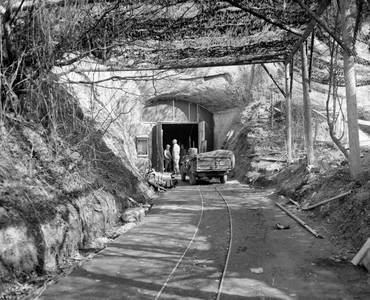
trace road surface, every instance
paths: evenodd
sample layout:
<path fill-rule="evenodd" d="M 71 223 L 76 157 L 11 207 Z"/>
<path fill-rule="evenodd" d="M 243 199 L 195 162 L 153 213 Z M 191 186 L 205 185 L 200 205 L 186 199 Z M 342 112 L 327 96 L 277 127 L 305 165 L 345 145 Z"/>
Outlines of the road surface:
<path fill-rule="evenodd" d="M 230 255 L 219 299 L 370 299 L 370 289 L 365 271 L 353 266 L 347 262 L 336 262 L 330 259 L 337 252 L 327 239 L 317 239 L 307 232 L 275 206 L 268 190 L 257 190 L 235 182 L 230 182 L 225 185 L 215 184 L 195 186 L 180 186 L 162 195 L 155 203 L 151 212 L 142 223 L 115 240 L 94 258 L 46 290 L 40 299 L 206 299 L 216 299 L 229 247 L 230 237 L 232 236 Z M 228 210 L 215 188 L 219 189 L 230 207 L 233 232 L 231 236 Z M 273 227 L 278 223 L 291 226 L 289 230 L 277 230 Z"/>

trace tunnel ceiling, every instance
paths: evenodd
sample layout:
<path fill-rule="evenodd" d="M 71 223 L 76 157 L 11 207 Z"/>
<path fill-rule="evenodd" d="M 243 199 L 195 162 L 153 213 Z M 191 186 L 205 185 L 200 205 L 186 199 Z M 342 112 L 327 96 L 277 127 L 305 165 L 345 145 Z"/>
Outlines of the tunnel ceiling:
<path fill-rule="evenodd" d="M 169 1 L 154 0 L 150 1 L 137 1 L 137 5 L 130 7 L 124 5 L 110 12 L 109 17 L 105 18 L 104 25 L 96 28 L 90 33 L 91 41 L 98 46 L 103 36 L 105 44 L 107 28 L 112 28 L 109 38 L 114 40 L 116 44 L 103 53 L 96 51 L 96 55 L 105 59 L 105 63 L 113 68 L 174 68 L 185 68 L 230 65 L 284 61 L 299 42 L 311 19 L 305 10 L 293 0 L 250 0 L 216 1 L 199 0 L 195 1 L 173 0 Z M 307 0 L 304 3 L 314 12 L 321 14 L 331 1 Z"/>

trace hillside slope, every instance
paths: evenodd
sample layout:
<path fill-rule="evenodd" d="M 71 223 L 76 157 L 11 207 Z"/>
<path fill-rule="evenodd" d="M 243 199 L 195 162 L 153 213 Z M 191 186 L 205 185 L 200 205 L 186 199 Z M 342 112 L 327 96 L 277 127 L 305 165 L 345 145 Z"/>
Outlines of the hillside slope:
<path fill-rule="evenodd" d="M 66 96 L 64 100 L 69 103 L 61 113 L 64 118 L 56 118 L 58 126 L 49 126 L 32 119 L 29 113 L 27 118 L 7 113 L 1 125 L 0 150 L 0 298 L 6 294 L 16 296 L 19 289 L 15 283 L 24 282 L 42 275 L 60 272 L 69 262 L 71 257 L 78 256 L 80 251 L 103 247 L 98 238 L 109 235 L 121 221 L 121 215 L 130 204 L 127 197 L 131 197 L 140 202 L 148 201 L 152 193 L 143 181 L 124 160 L 116 156 L 103 140 L 104 133 L 92 122 L 83 116 L 74 99 Z"/>

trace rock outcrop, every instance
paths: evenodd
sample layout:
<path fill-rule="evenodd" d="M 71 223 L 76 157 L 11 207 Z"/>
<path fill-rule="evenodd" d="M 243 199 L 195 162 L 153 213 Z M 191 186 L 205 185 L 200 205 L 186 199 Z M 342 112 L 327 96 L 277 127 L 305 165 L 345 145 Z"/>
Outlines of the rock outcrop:
<path fill-rule="evenodd" d="M 128 196 L 139 202 L 147 201 L 151 194 L 149 188 L 127 162 L 114 154 L 103 139 L 101 132 L 95 130 L 93 126 L 89 127 L 90 132 L 80 132 L 70 136 L 47 131 L 41 125 L 31 122 L 20 125 L 16 122 L 11 122 L 1 126 L 0 181 L 0 283 L 24 279 L 33 273 L 38 275 L 58 272 L 70 258 L 78 254 L 80 250 L 102 248 L 101 244 L 97 238 L 104 236 L 119 222 L 126 208 L 130 206 Z"/>

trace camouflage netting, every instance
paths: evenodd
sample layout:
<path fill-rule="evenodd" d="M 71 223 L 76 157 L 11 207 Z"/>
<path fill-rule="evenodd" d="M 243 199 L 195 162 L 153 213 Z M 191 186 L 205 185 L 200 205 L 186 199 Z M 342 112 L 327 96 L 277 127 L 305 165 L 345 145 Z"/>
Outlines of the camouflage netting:
<path fill-rule="evenodd" d="M 92 58 L 96 60 L 108 70 L 180 69 L 279 62 L 284 62 L 297 50 L 304 40 L 310 40 L 311 30 L 315 28 L 315 23 L 308 11 L 319 16 L 330 29 L 340 37 L 335 21 L 338 14 L 337 2 L 328 0 L 233 0 L 221 1 L 199 0 L 143 0 L 139 1 L 119 0 L 48 0 L 44 1 L 23 1 L 14 5 L 10 10 L 0 3 L 6 12 L 2 19 L 5 32 L 3 55 L 3 64 L 9 74 L 10 79 L 17 78 L 14 82 L 18 89 L 24 89 L 30 78 L 40 78 L 56 66 L 66 66 Z M 325 57 L 330 56 L 331 36 L 325 31 L 316 26 L 315 38 L 324 46 L 307 47 L 316 54 L 312 72 L 312 79 L 326 85 L 329 81 L 327 72 L 330 62 Z M 366 53 L 358 53 L 357 60 L 358 65 L 368 65 L 370 61 L 368 50 L 369 31 L 366 25 L 369 11 L 367 3 L 360 1 L 356 40 L 361 42 L 366 49 Z M 370 81 L 365 75 L 358 84 L 364 85 Z M 11 76 L 15 69 L 19 76 Z M 295 62 L 299 67 L 299 57 Z"/>
<path fill-rule="evenodd" d="M 276 1 L 149 1 L 145 1 L 136 5 L 123 6 L 110 12 L 101 25 L 91 32 L 86 42 L 105 51 L 96 51 L 96 55 L 106 59 L 111 58 L 110 62 L 111 66 L 151 68 L 177 68 L 201 66 L 229 65 L 264 62 L 283 61 L 299 40 L 310 19 L 306 12 L 293 1 L 280 0 Z M 110 38 L 114 39 L 117 45 L 108 50 L 104 49 L 108 32 L 112 33 Z M 318 10 L 318 1 L 305 1 L 313 11 Z M 91 26 L 87 22 L 84 26 Z"/>
<path fill-rule="evenodd" d="M 305 10 L 293 0 L 257 1 L 236 0 L 220 1 L 198 0 L 191 1 L 177 0 L 165 1 L 161 0 L 141 1 L 107 1 L 91 0 L 73 1 L 49 0 L 45 1 L 25 1 L 20 12 L 21 17 L 9 20 L 8 24 L 15 28 L 14 39 L 23 36 L 16 42 L 18 49 L 26 49 L 36 42 L 48 42 L 48 48 L 42 54 L 47 56 L 53 52 L 53 64 L 65 65 L 79 60 L 91 54 L 115 67 L 136 68 L 185 68 L 202 66 L 231 65 L 266 62 L 283 61 L 301 38 L 311 19 Z M 328 6 L 330 1 L 307 0 L 303 2 L 312 10 L 320 14 Z M 40 33 L 35 32 L 35 27 L 40 27 L 44 30 Z M 14 6 L 13 11 L 18 11 L 19 3 Z M 29 20 L 31 15 L 33 20 Z"/>

